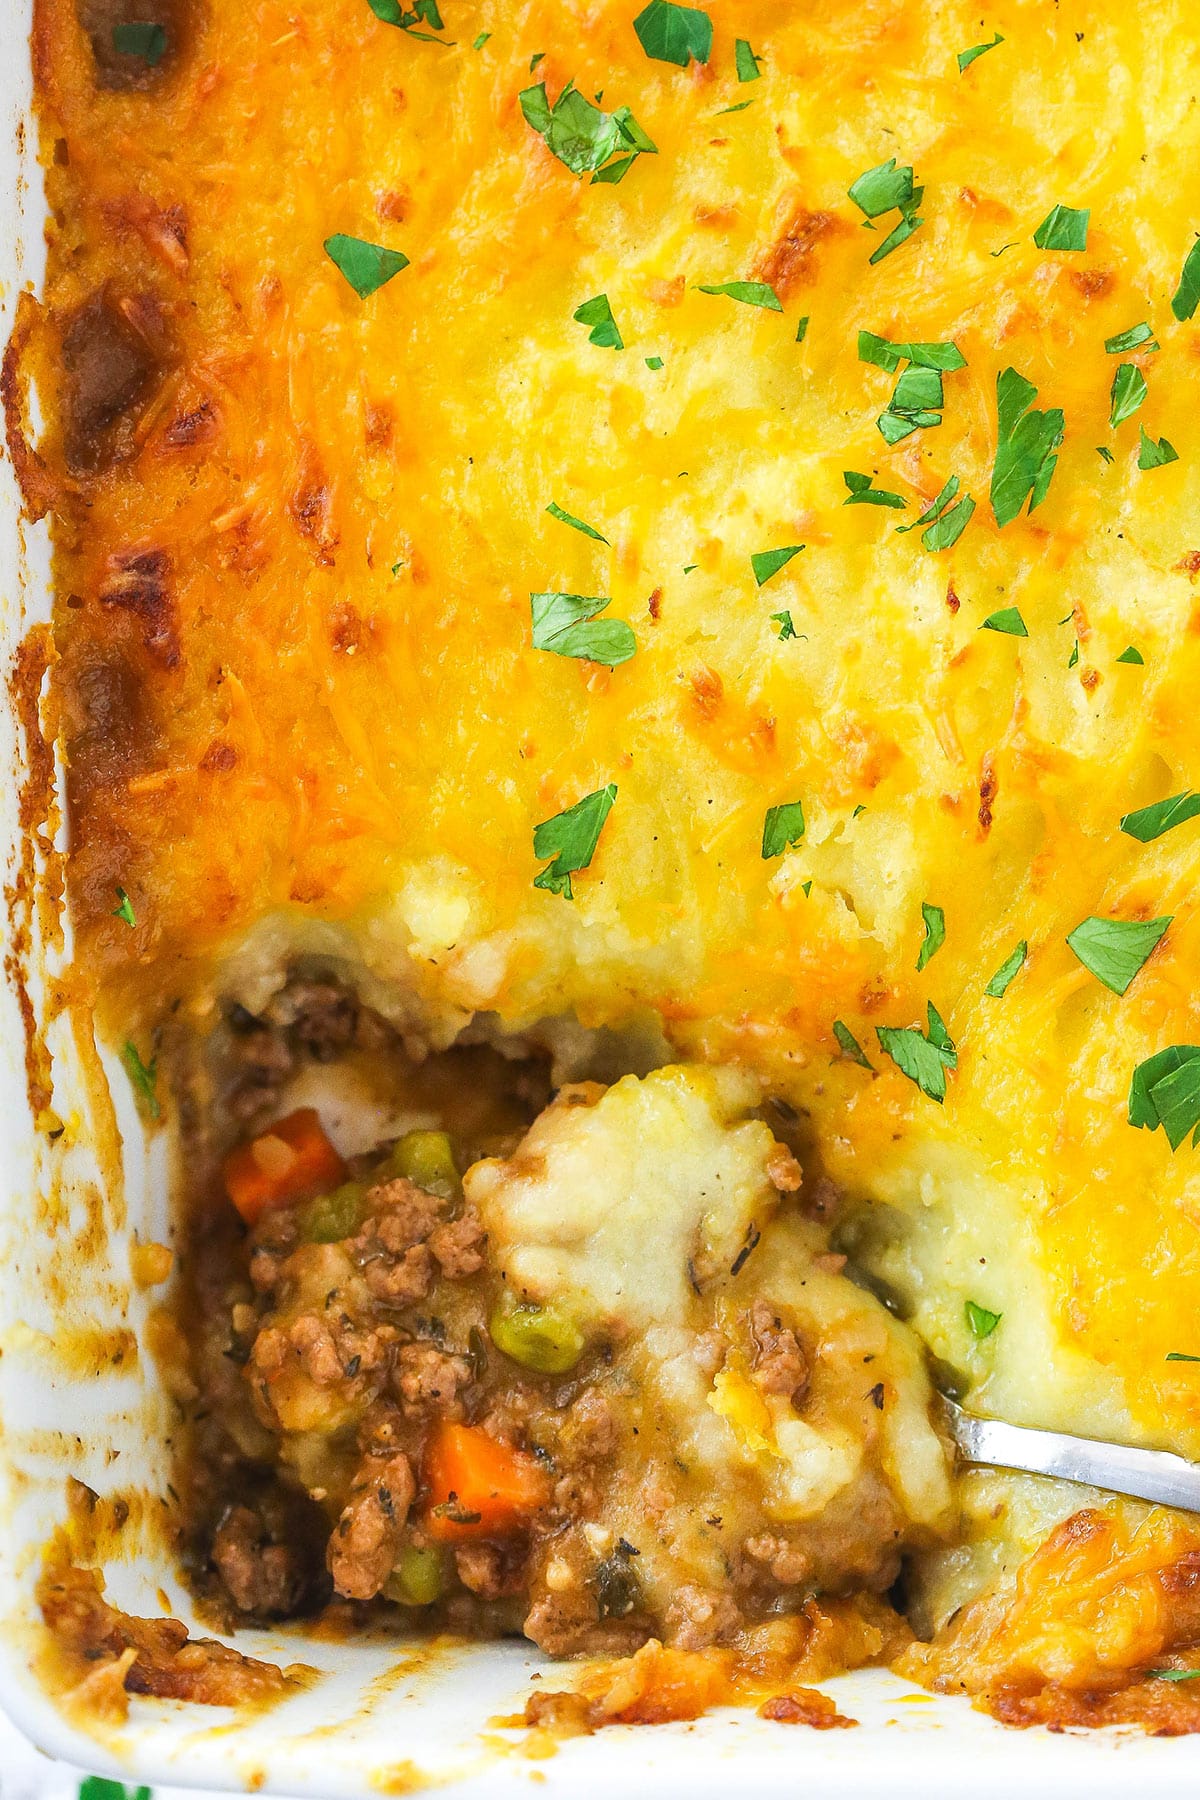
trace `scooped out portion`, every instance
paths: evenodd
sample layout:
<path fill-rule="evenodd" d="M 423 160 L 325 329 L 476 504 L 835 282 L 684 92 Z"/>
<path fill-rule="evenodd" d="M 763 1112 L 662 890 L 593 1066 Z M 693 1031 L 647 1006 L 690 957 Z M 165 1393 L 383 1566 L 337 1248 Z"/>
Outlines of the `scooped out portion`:
<path fill-rule="evenodd" d="M 381 1598 L 479 1632 L 521 1631 L 550 1654 L 627 1653 L 653 1637 L 684 1649 L 771 1642 L 814 1595 L 883 1594 L 896 1579 L 904 1551 L 947 1537 L 956 1522 L 946 1450 L 931 1420 L 931 1394 L 916 1339 L 845 1274 L 820 1221 L 806 1214 L 800 1166 L 758 1115 L 758 1085 L 734 1071 L 676 1065 L 614 1083 L 563 1086 L 509 1155 L 476 1160 L 459 1182 L 451 1142 L 442 1132 L 409 1132 L 384 1153 L 343 1168 L 312 1117 L 280 1119 L 226 1159 L 226 1182 L 250 1227 L 207 1297 L 200 1362 L 209 1463 L 200 1476 L 199 1567 L 235 1614 L 277 1618 L 332 1593 L 359 1604 Z M 305 1170 L 329 1171 L 317 1195 Z"/>

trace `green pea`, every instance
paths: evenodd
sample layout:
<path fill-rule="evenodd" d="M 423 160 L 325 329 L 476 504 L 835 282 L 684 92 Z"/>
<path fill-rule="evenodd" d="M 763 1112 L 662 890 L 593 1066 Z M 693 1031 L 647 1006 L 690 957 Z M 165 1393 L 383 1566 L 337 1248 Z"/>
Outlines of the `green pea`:
<path fill-rule="evenodd" d="M 489 1320 L 489 1330 L 496 1347 L 514 1362 L 539 1373 L 563 1374 L 575 1366 L 584 1348 L 584 1336 L 574 1322 L 554 1308 L 516 1302 L 506 1298 L 493 1312 Z"/>
<path fill-rule="evenodd" d="M 365 1188 L 361 1183 L 347 1182 L 330 1193 L 318 1196 L 303 1209 L 300 1222 L 302 1237 L 307 1241 L 317 1243 L 335 1243 L 353 1235 L 362 1223 Z"/>
<path fill-rule="evenodd" d="M 391 1154 L 392 1165 L 398 1175 L 408 1179 L 424 1190 L 442 1198 L 457 1198 L 462 1191 L 448 1135 L 441 1131 L 419 1130 L 407 1133 L 398 1140 Z"/>
<path fill-rule="evenodd" d="M 414 1606 L 429 1606 L 440 1597 L 443 1589 L 443 1568 L 441 1555 L 434 1549 L 407 1545 L 402 1551 L 384 1590 L 386 1597 L 403 1605 Z"/>

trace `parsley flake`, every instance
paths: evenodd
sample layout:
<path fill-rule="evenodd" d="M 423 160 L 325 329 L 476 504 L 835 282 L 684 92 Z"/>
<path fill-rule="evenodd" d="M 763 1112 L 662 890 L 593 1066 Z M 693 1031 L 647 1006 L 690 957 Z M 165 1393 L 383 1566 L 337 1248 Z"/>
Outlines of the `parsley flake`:
<path fill-rule="evenodd" d="M 1000 1322 L 1003 1315 L 985 1308 L 968 1299 L 964 1308 L 967 1325 L 973 1337 L 981 1341 L 991 1336 Z"/>
<path fill-rule="evenodd" d="M 925 191 L 923 186 L 914 185 L 913 166 L 898 166 L 894 157 L 859 176 L 848 190 L 848 195 L 869 222 L 892 210 L 898 210 L 901 216 L 897 224 L 869 258 L 870 265 L 877 264 L 907 240 L 924 221 L 916 215 Z"/>
<path fill-rule="evenodd" d="M 897 1028 L 880 1026 L 876 1034 L 881 1047 L 902 1072 L 930 1098 L 940 1104 L 944 1102 L 946 1090 L 946 1070 L 957 1068 L 957 1051 L 936 1008 L 927 1002 L 927 1031 L 923 1034 L 918 1027 Z"/>
<path fill-rule="evenodd" d="M 1123 354 L 1145 345 L 1148 350 L 1158 350 L 1160 346 L 1154 338 L 1152 329 L 1147 322 L 1142 322 L 1116 335 L 1105 340 L 1104 350 L 1109 354 Z"/>
<path fill-rule="evenodd" d="M 561 656 L 585 659 L 612 667 L 627 661 L 636 653 L 637 641 L 628 623 L 616 619 L 600 620 L 595 617 L 611 604 L 611 597 L 578 595 L 561 592 L 530 593 L 533 647 Z"/>
<path fill-rule="evenodd" d="M 405 11 L 396 0 L 368 0 L 371 11 L 383 22 L 400 28 L 413 37 L 423 41 L 441 43 L 451 47 L 454 41 L 433 35 L 445 29 L 436 0 L 415 0 L 411 9 Z M 415 29 L 422 24 L 430 26 L 429 32 Z"/>
<path fill-rule="evenodd" d="M 1080 659 L 1080 649 L 1078 637 L 1076 638 L 1067 664 L 1068 669 L 1076 667 Z"/>
<path fill-rule="evenodd" d="M 919 342 L 894 342 L 861 328 L 858 334 L 858 359 L 882 368 L 889 372 L 896 372 L 904 360 L 918 367 L 945 372 L 955 372 L 968 366 L 966 360 L 952 341 Z"/>
<path fill-rule="evenodd" d="M 923 902 L 921 908 L 925 935 L 920 950 L 916 966 L 920 973 L 945 942 L 945 916 L 942 908 Z"/>
<path fill-rule="evenodd" d="M 894 509 L 904 509 L 907 504 L 903 497 L 889 491 L 875 489 L 873 485 L 874 478 L 855 471 L 843 471 L 843 480 L 849 492 L 842 505 L 865 504 Z"/>
<path fill-rule="evenodd" d="M 1039 249 L 1078 252 L 1086 251 L 1090 209 L 1076 209 L 1056 204 L 1034 233 L 1033 241 Z"/>
<path fill-rule="evenodd" d="M 534 886 L 573 900 L 571 875 L 589 867 L 603 827 L 617 795 L 617 784 L 611 783 L 587 795 L 573 806 L 535 826 L 533 836 L 534 857 L 554 859 L 534 879 Z"/>
<path fill-rule="evenodd" d="M 1130 644 L 1116 659 L 1117 664 L 1144 666 L 1144 655 L 1134 646 Z"/>
<path fill-rule="evenodd" d="M 1002 998 L 1025 963 L 1028 953 L 1028 944 L 1026 940 L 1022 940 L 998 968 L 985 987 L 984 992 L 988 997 Z"/>
<path fill-rule="evenodd" d="M 1122 831 L 1143 843 L 1148 843 L 1178 826 L 1200 816 L 1200 792 L 1187 790 L 1122 816 L 1119 823 Z"/>
<path fill-rule="evenodd" d="M 1128 1123 L 1136 1128 L 1163 1129 L 1173 1152 L 1178 1149 L 1189 1132 L 1194 1132 L 1193 1147 L 1200 1141 L 1200 1046 L 1178 1045 L 1165 1048 L 1136 1066 L 1132 1079 L 1128 1104 Z"/>
<path fill-rule="evenodd" d="M 1097 446 L 1097 452 L 1106 464 L 1111 465 L 1115 461 L 1112 451 L 1106 446 Z"/>
<path fill-rule="evenodd" d="M 1178 453 L 1170 442 L 1164 437 L 1157 441 L 1148 436 L 1143 425 L 1140 429 L 1140 442 L 1137 467 L 1143 471 L 1166 465 L 1179 460 Z"/>
<path fill-rule="evenodd" d="M 1178 288 L 1171 301 L 1172 312 L 1177 320 L 1184 323 L 1192 318 L 1200 301 L 1200 237 L 1190 247 L 1185 259 Z"/>
<path fill-rule="evenodd" d="M 888 443 L 894 445 L 917 430 L 940 425 L 942 421 L 943 387 L 941 371 L 934 368 L 909 366 L 900 376 L 887 407 L 877 420 L 877 428 Z"/>
<path fill-rule="evenodd" d="M 167 37 L 164 25 L 156 22 L 128 22 L 112 26 L 112 42 L 114 50 L 119 54 L 141 58 L 149 68 L 156 67 L 166 53 Z"/>
<path fill-rule="evenodd" d="M 121 1058 L 137 1094 L 151 1121 L 157 1122 L 161 1115 L 161 1108 L 156 1092 L 157 1057 L 153 1058 L 148 1065 L 144 1063 L 135 1045 L 127 1039 L 121 1050 Z"/>
<path fill-rule="evenodd" d="M 639 125 L 627 106 L 608 114 L 592 103 L 569 81 L 551 107 L 544 82 L 521 91 L 518 97 L 527 125 L 544 139 L 553 155 L 579 177 L 591 171 L 593 182 L 619 183 L 640 154 L 657 154 L 657 147 Z"/>
<path fill-rule="evenodd" d="M 1045 499 L 1057 462 L 1057 451 L 1063 440 L 1065 420 L 1060 407 L 1042 411 L 1031 408 L 1039 390 L 1010 366 L 997 376 L 998 441 L 990 489 L 992 509 L 998 526 L 1003 527 L 1019 516 L 1027 496 L 1030 514 Z"/>
<path fill-rule="evenodd" d="M 1119 996 L 1124 994 L 1173 921 L 1169 914 L 1146 922 L 1089 916 L 1067 935 L 1066 942 L 1083 965 L 1104 985 Z"/>
<path fill-rule="evenodd" d="M 1170 1352 L 1165 1355 L 1165 1361 L 1170 1362 L 1200 1363 L 1200 1356 L 1187 1353 Z M 1200 1671 L 1189 1671 L 1188 1674 L 1200 1674 Z"/>
<path fill-rule="evenodd" d="M 1170 1682 L 1184 1682 L 1200 1678 L 1200 1669 L 1153 1669 L 1146 1672 L 1146 1679 L 1160 1680 Z"/>
<path fill-rule="evenodd" d="M 770 860 L 783 854 L 785 850 L 799 843 L 805 832 L 805 823 L 802 802 L 798 800 L 769 808 L 765 816 L 761 848 L 762 860 Z"/>
<path fill-rule="evenodd" d="M 649 356 L 644 359 L 646 367 L 650 370 L 656 372 L 660 370 L 665 366 L 662 358 L 658 356 Z"/>
<path fill-rule="evenodd" d="M 794 341 L 801 344 L 805 339 L 810 321 L 810 317 L 806 315 L 799 319 Z"/>
<path fill-rule="evenodd" d="M 390 281 L 397 274 L 409 265 L 409 260 L 402 252 L 340 233 L 326 239 L 322 247 L 348 283 L 361 298 L 366 298 Z"/>
<path fill-rule="evenodd" d="M 798 635 L 795 629 L 790 610 L 784 610 L 769 616 L 772 622 L 778 623 L 779 628 L 777 636 L 780 641 L 796 639 Z"/>
<path fill-rule="evenodd" d="M 833 1033 L 844 1057 L 864 1068 L 873 1072 L 873 1066 L 865 1054 L 860 1044 L 848 1027 L 840 1019 L 833 1022 Z"/>
<path fill-rule="evenodd" d="M 806 548 L 802 543 L 777 549 L 752 554 L 750 560 L 757 586 L 761 588 L 764 585 L 798 554 Z"/>
<path fill-rule="evenodd" d="M 493 33 L 486 31 L 481 31 L 473 41 L 472 48 L 477 51 L 481 49 L 491 37 Z"/>
<path fill-rule="evenodd" d="M 957 53 L 957 61 L 960 74 L 964 72 L 976 60 L 1005 41 L 1003 37 L 997 32 L 991 41 L 973 46 L 966 50 Z"/>
<path fill-rule="evenodd" d="M 1114 374 L 1110 394 L 1110 428 L 1115 428 L 1135 413 L 1145 400 L 1147 393 L 1147 383 L 1141 370 L 1132 361 L 1119 364 Z"/>
<path fill-rule="evenodd" d="M 608 545 L 610 541 L 593 527 L 561 508 L 556 502 L 552 501 L 545 509 L 549 515 L 596 541 Z"/>
<path fill-rule="evenodd" d="M 1011 607 L 996 611 L 985 619 L 980 626 L 979 630 L 989 630 L 1028 639 L 1029 633 L 1018 608 Z"/>
<path fill-rule="evenodd" d="M 115 890 L 119 903 L 117 907 L 113 909 L 112 916 L 119 918 L 129 927 L 136 927 L 136 918 L 129 895 L 122 886 L 116 885 Z"/>
<path fill-rule="evenodd" d="M 915 521 L 894 528 L 897 533 L 903 534 L 923 526 L 927 527 L 922 534 L 922 543 L 925 549 L 932 552 L 952 547 L 958 540 L 974 513 L 976 504 L 971 496 L 965 496 L 953 504 L 961 486 L 958 476 L 951 476 L 936 497 Z"/>
<path fill-rule="evenodd" d="M 708 295 L 725 296 L 744 304 L 782 313 L 782 305 L 774 289 L 769 284 L 744 281 L 731 281 L 720 284 L 699 284 L 698 291 Z"/>
<path fill-rule="evenodd" d="M 739 83 L 753 82 L 761 77 L 760 63 L 762 58 L 755 53 L 747 40 L 737 39 L 735 43 L 735 66 Z"/>
<path fill-rule="evenodd" d="M 583 302 L 572 315 L 574 321 L 589 327 L 589 344 L 619 350 L 624 349 L 624 343 L 605 293 Z"/>
<path fill-rule="evenodd" d="M 713 30 L 711 19 L 702 11 L 677 4 L 672 0 L 649 0 L 649 5 L 634 19 L 634 30 L 647 57 L 685 68 L 693 58 L 702 65 L 708 62 L 712 52 Z"/>

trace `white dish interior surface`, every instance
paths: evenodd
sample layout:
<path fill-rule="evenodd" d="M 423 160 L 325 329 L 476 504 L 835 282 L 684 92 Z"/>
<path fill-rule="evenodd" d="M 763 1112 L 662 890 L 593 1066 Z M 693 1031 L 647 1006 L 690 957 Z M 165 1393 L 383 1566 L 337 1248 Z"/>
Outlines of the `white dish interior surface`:
<path fill-rule="evenodd" d="M 429 1651 L 419 1640 L 321 1641 L 294 1629 L 240 1633 L 237 1647 L 280 1664 L 303 1662 L 322 1672 L 312 1685 L 257 1717 L 135 1697 L 125 1724 L 91 1730 L 65 1719 L 31 1668 L 39 1630 L 34 1590 L 45 1544 L 67 1515 L 66 1480 L 73 1475 L 99 1493 L 162 1495 L 169 1477 L 172 1410 L 150 1357 L 132 1356 L 100 1379 L 69 1365 L 59 1348 L 67 1332 L 129 1330 L 142 1342 L 150 1301 L 130 1283 L 128 1251 L 135 1239 L 170 1241 L 166 1148 L 146 1141 L 118 1062 L 105 1058 L 126 1162 L 123 1196 L 102 1179 L 94 1150 L 102 1127 L 77 1042 L 65 1020 L 51 1029 L 55 1106 L 72 1146 L 57 1170 L 30 1113 L 18 992 L 9 977 L 0 987 L 0 1703 L 33 1742 L 53 1754 L 137 1781 L 318 1797 L 411 1791 L 428 1783 L 466 1795 L 537 1791 L 585 1797 L 620 1791 L 690 1798 L 800 1786 L 810 1796 L 922 1796 L 964 1789 L 973 1795 L 1126 1794 L 1133 1783 L 1160 1797 L 1195 1793 L 1200 1779 L 1200 1741 L 1150 1739 L 1134 1731 L 1064 1734 L 1006 1729 L 958 1700 L 933 1697 L 880 1670 L 847 1675 L 825 1686 L 860 1729 L 820 1732 L 759 1721 L 751 1711 L 719 1710 L 693 1724 L 616 1728 L 564 1742 L 548 1759 L 528 1755 L 525 1733 L 497 1722 L 520 1713 L 528 1692 L 570 1683 L 571 1674 L 512 1642 Z M 44 210 L 30 107 L 27 0 L 0 0 L 6 54 L 0 61 L 0 331 L 7 340 L 19 291 L 40 277 Z M 0 594 L 6 667 L 27 630 L 49 617 L 48 531 L 22 524 L 12 469 L 0 470 Z M 126 1531 L 127 1554 L 106 1569 L 109 1599 L 132 1612 L 161 1617 L 164 1594 L 176 1616 L 194 1625 L 190 1599 L 153 1529 Z M 7 706 L 0 718 L 0 834 L 9 881 L 20 856 L 19 796 L 23 751 L 18 720 Z M 30 986 L 55 969 L 54 955 L 35 951 Z"/>

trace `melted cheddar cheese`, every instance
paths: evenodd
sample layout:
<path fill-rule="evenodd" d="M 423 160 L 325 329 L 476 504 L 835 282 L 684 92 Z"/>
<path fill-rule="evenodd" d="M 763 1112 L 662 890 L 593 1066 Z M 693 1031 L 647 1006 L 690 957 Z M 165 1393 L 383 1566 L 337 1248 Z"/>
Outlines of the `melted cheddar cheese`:
<path fill-rule="evenodd" d="M 676 1055 L 744 1066 L 801 1111 L 811 1157 L 869 1212 L 855 1249 L 898 1290 L 932 1350 L 970 1374 L 976 1405 L 1031 1422 L 1114 1432 L 1200 1454 L 1200 1371 L 1167 1353 L 1199 1353 L 1200 1159 L 1125 1118 L 1133 1068 L 1162 1047 L 1200 1039 L 1200 823 L 1143 844 L 1118 829 L 1123 814 L 1200 783 L 1200 412 L 1195 405 L 1200 329 L 1169 306 L 1200 217 L 1190 173 L 1200 152 L 1200 44 L 1187 6 L 996 0 L 984 17 L 964 0 L 712 0 L 713 57 L 682 70 L 643 53 L 629 0 L 444 0 L 446 46 L 380 21 L 363 0 L 209 0 L 136 87 L 97 88 L 88 40 L 66 7 L 41 1 L 36 43 L 52 230 L 46 295 L 23 356 L 48 410 L 37 476 L 53 499 L 59 599 L 56 693 L 73 786 L 73 906 L 111 1029 L 148 1034 L 177 1001 L 202 1025 L 217 994 L 266 992 L 292 953 L 337 959 L 443 1042 L 473 1013 L 659 1030 Z M 153 360 L 95 466 L 71 444 L 71 386 L 58 373 L 73 323 L 103 293 Z M 631 111 L 654 142 L 617 185 L 577 179 L 524 119 L 518 93 L 567 83 Z M 987 498 L 997 443 L 996 377 L 1012 366 L 1065 415 L 1065 435 L 1043 504 L 998 528 Z M 876 426 L 897 376 L 858 358 L 860 329 L 903 343 L 954 342 L 967 367 L 944 375 L 943 421 L 888 447 Z M 532 647 L 530 593 L 607 595 L 638 649 L 613 670 Z M 611 782 L 617 797 L 571 899 L 535 887 L 534 827 Z M 1099 983 L 1064 941 L 1087 916 L 1173 921 L 1122 997 Z M 872 266 L 895 212 L 869 232 L 847 189 L 891 156 L 925 187 L 917 230 Z M 958 1050 L 940 1105 L 888 1058 L 875 1030 L 925 1024 L 932 1001 Z M 321 248 L 337 232 L 403 251 L 410 265 L 363 299 Z M 978 504 L 957 544 L 930 551 L 910 525 L 953 474 Z M 1055 205 L 1090 211 L 1085 250 L 1039 249 L 1033 233 Z M 1149 393 L 1135 417 L 1110 429 L 1110 384 L 1122 359 L 1143 370 Z M 766 810 L 800 800 L 806 829 L 780 856 L 761 855 Z M 591 343 L 576 309 L 606 294 L 624 348 Z M 734 280 L 771 284 L 781 312 L 698 290 Z M 904 510 L 848 502 L 847 470 L 902 498 Z M 945 942 L 918 972 L 924 904 L 944 911 Z M 1104 341 L 1144 319 L 1161 347 L 1108 355 Z M 1020 940 L 1029 957 L 1001 999 L 984 986 Z M 751 555 L 805 546 L 760 589 Z M 1178 460 L 1139 469 L 1140 424 Z M 735 79 L 736 36 L 762 58 L 758 81 Z M 966 1300 L 1002 1315 L 988 1338 L 970 1333 Z M 867 1052 L 869 1072 L 838 1048 L 839 1019 Z M 1004 40 L 960 73 L 955 54 L 998 34 Z M 547 515 L 551 502 L 596 528 L 604 544 Z M 980 627 L 1015 607 L 1028 635 Z"/>

